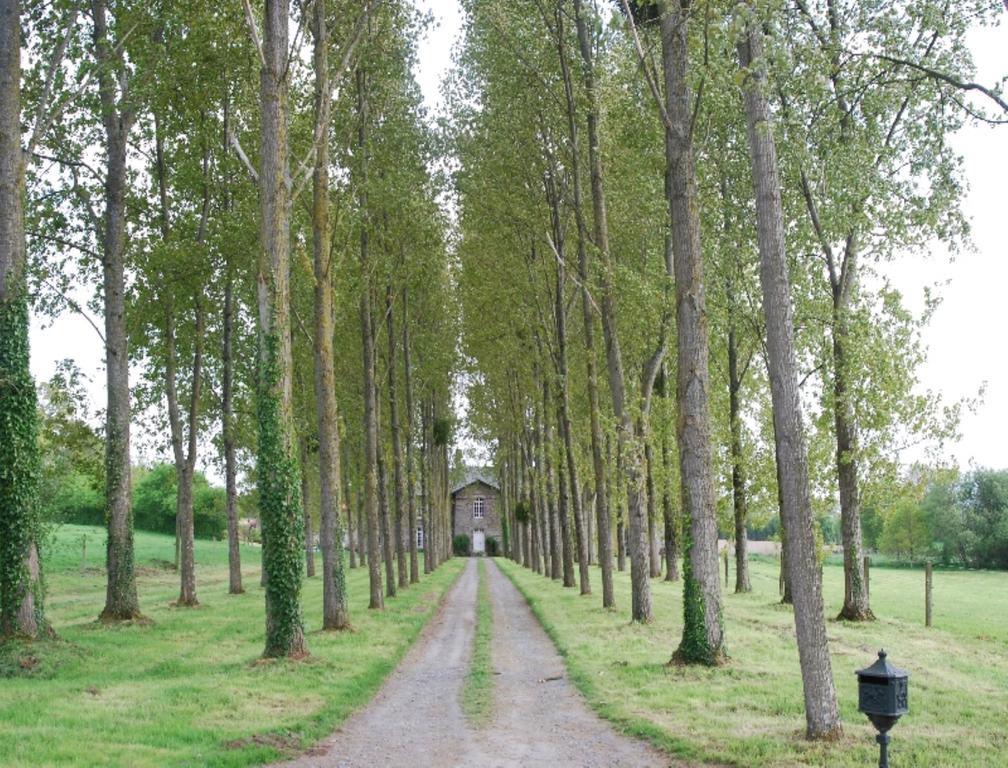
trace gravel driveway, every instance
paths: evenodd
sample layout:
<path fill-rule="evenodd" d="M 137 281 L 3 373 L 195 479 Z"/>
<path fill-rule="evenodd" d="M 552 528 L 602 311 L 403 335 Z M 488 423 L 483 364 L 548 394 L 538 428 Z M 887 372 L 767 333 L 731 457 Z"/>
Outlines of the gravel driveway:
<path fill-rule="evenodd" d="M 518 591 L 490 559 L 485 560 L 493 613 L 492 663 L 494 671 L 494 712 L 489 724 L 477 730 L 469 726 L 460 709 L 459 695 L 468 667 L 474 636 L 478 570 L 476 561 L 471 559 L 430 623 L 370 704 L 349 718 L 340 729 L 305 755 L 284 765 L 293 768 L 317 767 L 334 768 L 444 768 L 456 766 L 580 768 L 614 766 L 670 766 L 672 761 L 648 745 L 622 735 L 590 711 L 581 696 L 567 680 L 561 658 Z"/>

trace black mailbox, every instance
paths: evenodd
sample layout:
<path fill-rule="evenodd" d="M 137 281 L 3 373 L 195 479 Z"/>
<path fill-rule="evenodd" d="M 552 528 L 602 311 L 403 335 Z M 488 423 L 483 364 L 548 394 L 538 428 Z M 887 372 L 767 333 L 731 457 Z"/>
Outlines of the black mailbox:
<path fill-rule="evenodd" d="M 866 714 L 879 732 L 876 739 L 880 747 L 880 768 L 889 768 L 888 757 L 889 731 L 902 715 L 908 713 L 908 673 L 891 665 L 884 650 L 880 650 L 877 661 L 869 667 L 857 671 L 859 687 L 859 711 Z"/>

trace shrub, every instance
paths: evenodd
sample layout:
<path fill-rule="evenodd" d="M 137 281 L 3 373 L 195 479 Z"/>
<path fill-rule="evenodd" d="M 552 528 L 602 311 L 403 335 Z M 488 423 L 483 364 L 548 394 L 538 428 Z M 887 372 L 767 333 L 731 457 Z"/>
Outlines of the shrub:
<path fill-rule="evenodd" d="M 177 481 L 175 469 L 172 464 L 162 463 L 150 469 L 137 469 L 134 476 L 133 505 L 135 525 L 138 529 L 169 534 L 175 533 Z M 194 535 L 198 538 L 220 538 L 227 527 L 224 489 L 210 486 L 204 475 L 198 472 L 194 475 L 193 490 Z"/>
<path fill-rule="evenodd" d="M 531 512 L 530 505 L 525 501 L 519 501 L 514 508 L 514 515 L 516 520 L 521 523 L 528 523 L 531 517 Z"/>
<path fill-rule="evenodd" d="M 471 556 L 471 544 L 469 536 L 464 534 L 460 534 L 453 537 L 453 551 L 456 556 Z"/>
<path fill-rule="evenodd" d="M 485 544 L 486 546 L 486 550 L 485 554 L 490 557 L 495 557 L 499 555 L 499 545 L 497 539 L 494 537 L 487 537 Z"/>

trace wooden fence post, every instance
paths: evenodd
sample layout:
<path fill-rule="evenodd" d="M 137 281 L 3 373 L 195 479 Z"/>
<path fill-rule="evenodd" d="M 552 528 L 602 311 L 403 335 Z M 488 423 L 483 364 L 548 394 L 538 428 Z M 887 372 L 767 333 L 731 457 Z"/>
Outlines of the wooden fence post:
<path fill-rule="evenodd" d="M 932 590 L 933 574 L 931 561 L 930 560 L 925 563 L 925 627 L 932 627 Z"/>

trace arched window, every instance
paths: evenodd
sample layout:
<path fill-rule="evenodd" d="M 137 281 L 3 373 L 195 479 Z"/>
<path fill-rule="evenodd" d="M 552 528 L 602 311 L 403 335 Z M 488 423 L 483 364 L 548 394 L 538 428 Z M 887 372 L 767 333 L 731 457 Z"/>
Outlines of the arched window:
<path fill-rule="evenodd" d="M 477 495 L 473 502 L 473 518 L 485 518 L 485 501 L 483 497 Z"/>

